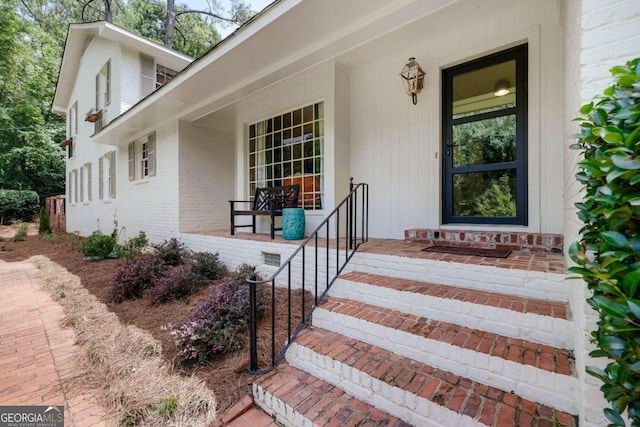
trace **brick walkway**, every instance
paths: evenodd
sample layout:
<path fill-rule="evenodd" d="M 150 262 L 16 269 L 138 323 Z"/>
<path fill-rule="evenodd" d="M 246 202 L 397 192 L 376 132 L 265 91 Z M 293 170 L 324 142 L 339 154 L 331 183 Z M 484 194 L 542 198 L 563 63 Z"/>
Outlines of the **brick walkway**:
<path fill-rule="evenodd" d="M 64 316 L 61 306 L 51 299 L 48 293 L 41 289 L 39 274 L 37 268 L 29 262 L 6 262 L 0 258 L 0 405 L 40 406 L 61 405 L 65 406 L 65 426 L 85 427 L 109 425 L 105 410 L 98 405 L 94 396 L 80 395 L 67 387 L 63 388 L 62 384 L 72 378 L 75 360 L 74 331 L 70 328 L 61 328 L 60 323 Z"/>

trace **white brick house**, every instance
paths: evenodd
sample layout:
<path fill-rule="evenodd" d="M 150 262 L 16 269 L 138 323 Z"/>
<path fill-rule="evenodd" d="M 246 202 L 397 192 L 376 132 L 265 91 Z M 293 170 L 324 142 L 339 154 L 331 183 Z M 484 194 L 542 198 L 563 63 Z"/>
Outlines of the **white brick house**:
<path fill-rule="evenodd" d="M 228 245 L 222 259 L 232 264 L 259 263 L 261 251 L 279 250 L 270 242 L 258 248 L 251 244 L 208 239 L 198 233 L 229 228 L 229 199 L 247 199 L 255 186 L 286 183 L 303 173 L 316 187 L 304 190 L 314 202 L 306 209 L 307 229 L 311 230 L 346 196 L 349 176 L 370 185 L 369 237 L 396 239 L 414 238 L 417 229 L 553 236 L 568 244 L 577 238 L 579 226 L 574 206 L 581 190 L 574 178 L 578 155 L 568 149 L 576 129 L 572 121 L 579 107 L 610 84 L 608 69 L 640 55 L 640 3 L 635 0 L 321 0 L 279 0 L 195 62 L 107 23 L 71 24 L 54 101 L 54 111 L 67 115 L 69 139 L 73 138 L 67 162 L 67 230 L 86 235 L 97 229 L 110 233 L 115 218 L 128 238 L 143 230 L 155 241 L 178 236 L 195 248 L 219 250 Z M 594 325 L 593 311 L 584 305 L 586 287 L 570 285 L 567 296 L 573 318 L 571 336 L 580 391 L 573 411 L 585 426 L 602 422 L 602 400 L 597 391 L 597 382 L 584 374 L 584 366 L 596 362 L 588 360 L 588 332 Z M 475 145 L 465 157 L 460 146 L 465 124 L 484 121 L 495 127 L 498 121 L 513 121 L 509 151 L 493 161 L 485 144 Z M 463 203 L 497 185 L 503 176 L 508 183 L 513 208 L 497 215 Z M 427 75 L 415 106 L 404 91 L 399 73 L 410 57 L 415 57 Z M 507 79 L 510 93 L 502 99 L 494 95 L 494 84 Z M 91 107 L 103 111 L 99 125 L 84 120 Z M 160 87 L 171 70 L 181 72 Z M 475 188 L 470 197 L 464 188 Z"/>

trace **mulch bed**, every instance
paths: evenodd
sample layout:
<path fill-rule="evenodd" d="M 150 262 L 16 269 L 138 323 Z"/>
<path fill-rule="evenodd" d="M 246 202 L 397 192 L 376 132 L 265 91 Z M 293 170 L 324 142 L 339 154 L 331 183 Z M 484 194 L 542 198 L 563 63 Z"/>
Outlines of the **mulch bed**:
<path fill-rule="evenodd" d="M 162 343 L 165 361 L 174 364 L 177 351 L 169 331 L 161 329 L 163 325 L 182 322 L 196 305 L 208 297 L 209 288 L 202 289 L 188 300 L 153 306 L 148 298 L 129 300 L 117 305 L 107 300 L 107 291 L 111 285 L 111 276 L 122 260 L 108 259 L 97 262 L 83 260 L 78 248 L 77 237 L 70 235 L 59 235 L 52 238 L 32 235 L 22 242 L 0 241 L 0 258 L 6 261 L 21 260 L 37 255 L 44 255 L 73 274 L 79 277 L 84 287 L 88 290 L 117 315 L 122 323 L 136 326 L 149 332 Z M 218 358 L 205 365 L 198 365 L 191 369 L 186 369 L 176 365 L 176 369 L 182 371 L 187 375 L 195 375 L 206 383 L 216 395 L 218 402 L 218 410 L 222 413 L 250 392 L 254 376 L 247 372 L 249 361 L 248 336 L 242 334 L 239 338 L 245 348 Z M 258 330 L 259 342 L 258 352 L 261 365 L 271 360 L 271 311 L 266 309 Z M 276 348 L 279 349 L 286 342 L 287 334 L 286 290 L 276 289 L 276 330 L 280 331 L 276 338 Z M 292 307 L 301 307 L 301 292 L 293 292 Z M 271 299 L 270 289 L 265 289 L 269 302 Z M 294 326 L 299 321 L 300 315 L 294 317 Z M 307 295 L 307 304 L 313 299 Z"/>

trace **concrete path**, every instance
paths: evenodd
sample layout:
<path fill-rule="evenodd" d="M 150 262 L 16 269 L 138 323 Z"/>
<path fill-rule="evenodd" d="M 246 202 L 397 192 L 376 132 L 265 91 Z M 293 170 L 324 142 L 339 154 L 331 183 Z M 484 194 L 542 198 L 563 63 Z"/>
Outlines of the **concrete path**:
<path fill-rule="evenodd" d="M 9 262 L 0 259 L 0 406 L 10 405 L 33 406 L 63 405 L 65 409 L 65 426 L 84 427 L 110 425 L 106 412 L 97 402 L 94 396 L 84 395 L 74 391 L 70 385 L 63 388 L 62 384 L 69 381 L 74 374 L 74 366 L 77 348 L 74 344 L 74 333 L 71 327 L 61 328 L 61 321 L 64 317 L 62 307 L 52 299 L 47 291 L 41 289 L 41 279 L 37 268 L 27 261 Z"/>

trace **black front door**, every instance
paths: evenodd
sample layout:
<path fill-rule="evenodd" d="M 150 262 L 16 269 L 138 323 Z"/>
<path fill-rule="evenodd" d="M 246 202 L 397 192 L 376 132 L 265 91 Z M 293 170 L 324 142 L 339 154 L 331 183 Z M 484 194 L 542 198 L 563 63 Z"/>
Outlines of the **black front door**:
<path fill-rule="evenodd" d="M 527 225 L 527 119 L 527 86 L 526 82 L 527 60 L 527 46 L 524 45 L 443 71 L 444 96 L 443 101 L 443 159 L 444 163 L 443 190 L 444 201 L 443 223 L 507 224 Z"/>

